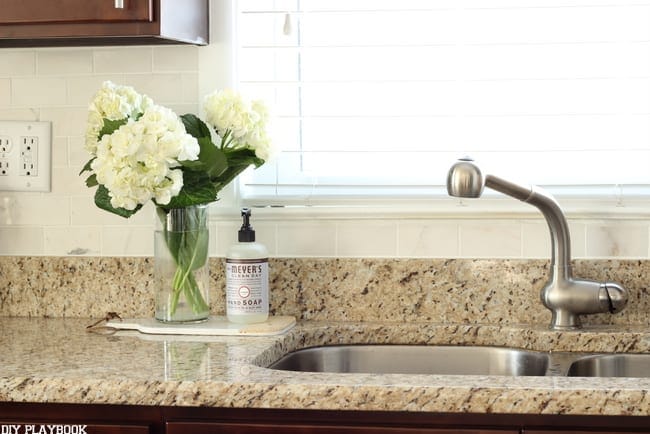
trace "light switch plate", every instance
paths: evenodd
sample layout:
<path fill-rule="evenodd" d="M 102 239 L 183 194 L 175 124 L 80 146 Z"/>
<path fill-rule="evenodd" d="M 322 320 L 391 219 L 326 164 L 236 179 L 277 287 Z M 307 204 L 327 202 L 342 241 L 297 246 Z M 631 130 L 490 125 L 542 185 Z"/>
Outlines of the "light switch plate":
<path fill-rule="evenodd" d="M 0 191 L 24 191 L 47 192 L 51 191 L 51 149 L 52 145 L 51 136 L 52 127 L 51 122 L 37 121 L 0 121 Z"/>

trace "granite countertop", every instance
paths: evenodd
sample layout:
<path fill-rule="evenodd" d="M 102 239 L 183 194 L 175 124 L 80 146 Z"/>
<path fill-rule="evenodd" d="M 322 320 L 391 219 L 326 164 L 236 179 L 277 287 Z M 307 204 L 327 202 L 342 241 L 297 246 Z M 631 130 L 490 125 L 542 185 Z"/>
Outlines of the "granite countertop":
<path fill-rule="evenodd" d="M 650 379 L 628 378 L 604 378 L 409 375 L 337 374 L 282 372 L 261 367 L 294 349 L 322 344 L 345 343 L 395 343 L 496 345 L 551 351 L 650 352 L 650 329 L 642 326 L 593 326 L 581 332 L 551 332 L 544 326 L 490 325 L 445 325 L 426 323 L 399 323 L 301 322 L 285 335 L 272 337 L 177 337 L 145 335 L 130 331 L 107 335 L 88 333 L 84 328 L 91 320 L 75 318 L 0 318 L 2 356 L 0 360 L 0 401 L 268 408 L 375 410 L 426 412 L 470 412 L 487 413 L 646 415 L 650 413 Z"/>

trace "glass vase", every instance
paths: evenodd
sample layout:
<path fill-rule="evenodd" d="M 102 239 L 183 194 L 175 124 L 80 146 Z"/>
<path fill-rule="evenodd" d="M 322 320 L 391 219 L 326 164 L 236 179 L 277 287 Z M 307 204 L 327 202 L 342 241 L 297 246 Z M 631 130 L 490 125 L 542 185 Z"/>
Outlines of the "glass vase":
<path fill-rule="evenodd" d="M 207 225 L 208 205 L 197 205 L 167 210 L 157 208 L 157 227 L 155 233 L 154 260 L 155 318 L 160 321 L 168 323 L 176 323 L 199 322 L 207 320 L 210 312 L 208 295 L 209 291 L 209 269 L 208 265 L 209 233 Z"/>

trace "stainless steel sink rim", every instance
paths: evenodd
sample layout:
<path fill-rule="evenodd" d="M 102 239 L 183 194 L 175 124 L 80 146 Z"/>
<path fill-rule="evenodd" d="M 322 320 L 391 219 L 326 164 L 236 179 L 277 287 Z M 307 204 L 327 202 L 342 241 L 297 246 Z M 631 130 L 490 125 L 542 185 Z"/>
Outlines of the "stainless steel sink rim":
<path fill-rule="evenodd" d="M 650 354 L 623 354 L 568 352 L 547 352 L 506 347 L 484 346 L 355 344 L 349 345 L 328 345 L 304 348 L 288 353 L 270 365 L 268 369 L 303 372 L 388 374 L 429 375 L 533 376 L 606 377 L 622 377 L 645 378 L 650 377 Z"/>
<path fill-rule="evenodd" d="M 574 361 L 568 370 L 567 375 L 573 377 L 617 377 L 640 378 L 650 377 L 650 354 L 601 354 L 586 356 Z"/>

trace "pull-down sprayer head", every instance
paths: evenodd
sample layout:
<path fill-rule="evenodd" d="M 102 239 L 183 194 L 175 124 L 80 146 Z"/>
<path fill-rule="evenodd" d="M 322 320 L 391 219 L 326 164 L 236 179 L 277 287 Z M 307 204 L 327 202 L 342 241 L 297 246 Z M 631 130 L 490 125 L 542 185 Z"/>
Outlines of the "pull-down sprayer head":
<path fill-rule="evenodd" d="M 478 167 L 469 156 L 458 160 L 449 170 L 447 180 L 447 191 L 450 196 L 469 198 L 477 198 L 481 196 L 485 185 L 485 178 Z"/>

